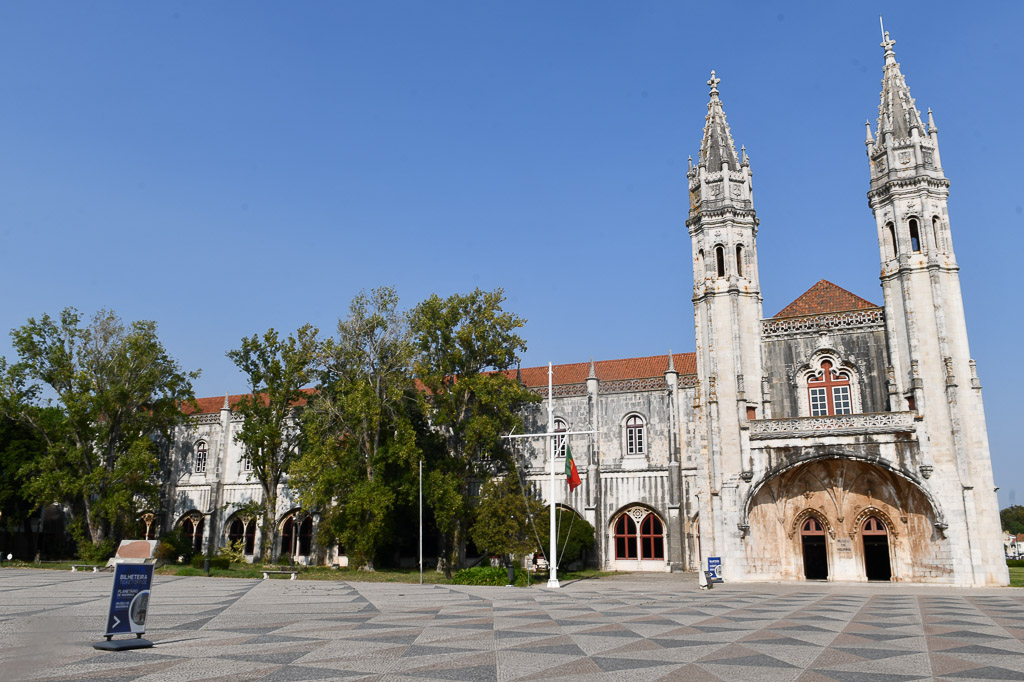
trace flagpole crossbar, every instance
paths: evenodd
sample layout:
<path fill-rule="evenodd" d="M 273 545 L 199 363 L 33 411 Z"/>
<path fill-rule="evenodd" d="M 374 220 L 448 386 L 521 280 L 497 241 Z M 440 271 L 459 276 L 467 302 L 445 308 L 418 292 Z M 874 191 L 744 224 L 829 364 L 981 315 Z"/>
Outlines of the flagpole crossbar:
<path fill-rule="evenodd" d="M 556 436 L 581 435 L 592 434 L 597 432 L 594 430 L 587 431 L 564 431 L 548 432 L 533 434 L 510 434 L 502 437 L 508 439 L 531 438 L 538 438 Z"/>

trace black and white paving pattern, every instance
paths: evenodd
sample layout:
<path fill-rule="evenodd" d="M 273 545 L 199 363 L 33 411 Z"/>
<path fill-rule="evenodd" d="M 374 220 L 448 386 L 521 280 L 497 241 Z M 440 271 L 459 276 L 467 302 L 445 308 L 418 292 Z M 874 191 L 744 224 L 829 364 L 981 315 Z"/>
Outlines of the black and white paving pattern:
<path fill-rule="evenodd" d="M 183 680 L 610 680 L 1023 680 L 1024 672 L 1024 589 L 972 589 L 894 584 L 785 583 L 721 585 L 708 592 L 698 591 L 692 574 L 635 574 L 564 584 L 560 590 L 315 581 L 213 579 L 156 576 L 146 637 L 156 643 L 152 649 L 101 653 L 90 646 L 101 639 L 113 575 L 0 568 L 0 680 L 178 681 Z"/>

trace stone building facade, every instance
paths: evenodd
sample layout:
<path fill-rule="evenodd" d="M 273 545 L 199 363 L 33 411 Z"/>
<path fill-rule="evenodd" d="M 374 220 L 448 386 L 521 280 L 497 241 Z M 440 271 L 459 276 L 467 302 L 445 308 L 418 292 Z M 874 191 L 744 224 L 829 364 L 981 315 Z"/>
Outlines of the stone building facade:
<path fill-rule="evenodd" d="M 867 129 L 868 203 L 876 222 L 883 294 L 878 306 L 823 279 L 774 317 L 763 318 L 752 171 L 745 149 L 736 150 L 713 71 L 704 133 L 696 165 L 688 167 L 689 214 L 686 223 L 691 243 L 696 352 L 554 366 L 551 398 L 554 423 L 548 423 L 548 400 L 527 410 L 527 427 L 533 432 L 584 431 L 556 443 L 556 470 L 564 470 L 565 446 L 571 449 L 583 483 L 571 493 L 563 483 L 552 500 L 547 483 L 549 451 L 540 441 L 519 441 L 527 473 L 539 495 L 579 514 L 597 528 L 597 563 L 605 569 L 666 571 L 706 566 L 706 558 L 717 556 L 726 580 L 805 580 L 806 579 L 942 582 L 962 585 L 1005 585 L 1008 582 L 983 409 L 981 386 L 971 358 L 946 201 L 949 185 L 940 163 L 938 133 L 930 111 L 923 122 L 893 52 L 893 42 L 885 35 L 882 93 L 875 130 Z M 194 433 L 182 434 L 167 526 L 260 494 L 248 480 L 231 430 L 238 427 L 229 399 L 200 401 Z M 278 518 L 292 527 L 277 551 L 298 551 L 316 519 L 302 516 L 284 488 Z M 521 369 L 520 378 L 528 388 L 548 399 L 548 367 Z M 221 543 L 242 527 L 227 511 L 216 522 Z M 330 552 L 309 560 L 336 559 Z M 203 472 L 196 468 L 205 447 Z"/>

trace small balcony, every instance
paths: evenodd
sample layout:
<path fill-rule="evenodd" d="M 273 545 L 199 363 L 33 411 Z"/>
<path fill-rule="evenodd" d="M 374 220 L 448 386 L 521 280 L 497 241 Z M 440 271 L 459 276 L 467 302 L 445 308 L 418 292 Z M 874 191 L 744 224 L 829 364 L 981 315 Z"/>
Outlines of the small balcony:
<path fill-rule="evenodd" d="M 915 420 L 918 415 L 913 411 L 889 412 L 774 419 L 750 420 L 750 440 L 784 439 L 806 437 L 841 436 L 875 434 L 913 433 L 916 429 Z"/>

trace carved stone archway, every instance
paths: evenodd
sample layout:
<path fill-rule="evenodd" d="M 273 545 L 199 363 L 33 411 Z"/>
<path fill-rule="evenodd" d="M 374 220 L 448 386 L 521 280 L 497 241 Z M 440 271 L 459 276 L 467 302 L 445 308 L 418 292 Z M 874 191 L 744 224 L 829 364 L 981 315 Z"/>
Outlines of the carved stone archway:
<path fill-rule="evenodd" d="M 744 540 L 748 575 L 755 580 L 801 579 L 803 568 L 800 559 L 800 528 L 812 516 L 826 532 L 829 542 L 829 580 L 866 580 L 864 569 L 864 543 L 859 541 L 860 526 L 871 516 L 878 518 L 889 530 L 893 579 L 941 582 L 952 579 L 952 558 L 929 496 L 919 485 L 879 464 L 855 458 L 835 458 L 811 459 L 787 468 L 759 485 L 748 500 L 749 531 Z"/>

